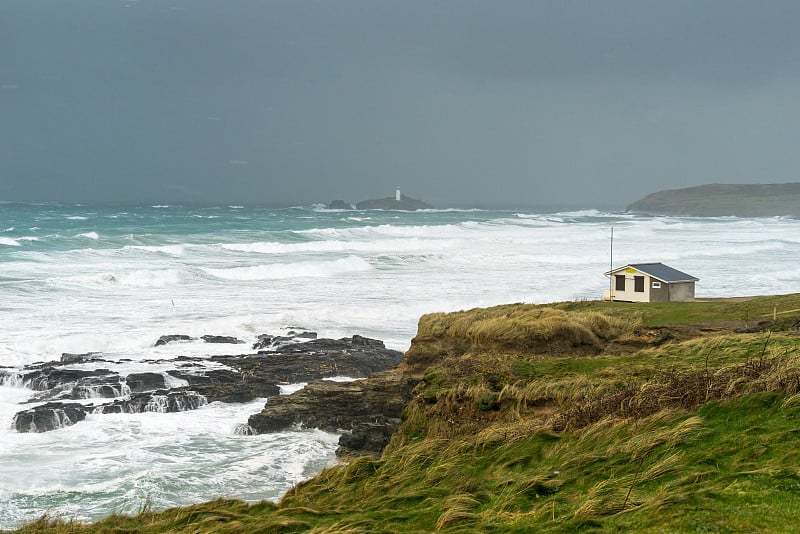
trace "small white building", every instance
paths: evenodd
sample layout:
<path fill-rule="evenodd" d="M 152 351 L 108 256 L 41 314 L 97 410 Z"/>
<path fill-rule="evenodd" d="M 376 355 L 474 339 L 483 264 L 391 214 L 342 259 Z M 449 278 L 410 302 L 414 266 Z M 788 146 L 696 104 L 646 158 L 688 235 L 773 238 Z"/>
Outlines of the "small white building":
<path fill-rule="evenodd" d="M 611 288 L 605 291 L 604 299 L 631 302 L 694 302 L 695 290 L 695 282 L 700 279 L 660 263 L 639 263 L 628 265 L 606 272 L 606 276 L 611 278 Z"/>

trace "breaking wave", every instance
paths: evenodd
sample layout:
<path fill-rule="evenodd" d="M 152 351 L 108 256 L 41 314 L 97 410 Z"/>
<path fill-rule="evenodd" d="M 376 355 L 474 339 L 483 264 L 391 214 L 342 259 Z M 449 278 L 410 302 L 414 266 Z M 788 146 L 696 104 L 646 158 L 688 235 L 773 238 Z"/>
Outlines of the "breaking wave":
<path fill-rule="evenodd" d="M 323 278 L 332 277 L 349 273 L 364 272 L 372 269 L 371 264 L 364 259 L 354 256 L 330 261 L 309 261 L 240 267 L 215 269 L 216 268 L 206 268 L 202 270 L 210 275 L 220 279 L 240 281 L 267 280 L 294 278 Z"/>

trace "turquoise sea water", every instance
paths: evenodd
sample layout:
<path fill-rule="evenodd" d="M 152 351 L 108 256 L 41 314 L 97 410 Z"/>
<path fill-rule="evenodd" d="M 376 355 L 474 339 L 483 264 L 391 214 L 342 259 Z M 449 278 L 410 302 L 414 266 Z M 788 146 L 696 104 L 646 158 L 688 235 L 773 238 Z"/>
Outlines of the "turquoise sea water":
<path fill-rule="evenodd" d="M 800 222 L 792 219 L 685 218 L 647 217 L 589 211 L 559 213 L 465 210 L 406 212 L 378 211 L 329 211 L 317 206 L 276 209 L 247 206 L 149 206 L 0 204 L 0 365 L 11 371 L 31 362 L 57 360 L 63 352 L 101 352 L 106 360 L 122 361 L 129 372 L 141 371 L 145 360 L 230 353 L 230 346 L 192 343 L 154 348 L 154 341 L 164 333 L 233 335 L 243 339 L 302 327 L 329 338 L 361 334 L 383 339 L 389 347 L 404 350 L 414 335 L 420 314 L 512 302 L 536 302 L 599 298 L 607 285 L 610 228 L 615 227 L 614 264 L 659 260 L 698 277 L 697 296 L 800 292 Z M 0 386 L 0 527 L 10 527 L 46 512 L 87 520 L 116 512 L 134 512 L 148 500 L 157 509 L 224 496 L 249 500 L 276 499 L 294 483 L 313 474 L 333 458 L 337 436 L 311 430 L 264 436 L 236 436 L 232 429 L 261 407 L 263 400 L 245 405 L 207 405 L 196 411 L 173 414 L 92 415 L 79 424 L 43 434 L 18 434 L 10 428 L 13 416 L 33 392 L 11 381 Z"/>

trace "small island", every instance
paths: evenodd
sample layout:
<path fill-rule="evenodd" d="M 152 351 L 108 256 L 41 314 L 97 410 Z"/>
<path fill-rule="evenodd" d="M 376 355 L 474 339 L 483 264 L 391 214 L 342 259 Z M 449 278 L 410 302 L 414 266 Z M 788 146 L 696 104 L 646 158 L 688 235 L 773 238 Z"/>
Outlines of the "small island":
<path fill-rule="evenodd" d="M 648 195 L 628 206 L 625 211 L 655 215 L 688 216 L 706 217 L 729 216 L 749 217 L 800 216 L 800 182 L 779 184 L 711 184 L 681 189 L 659 191 Z"/>
<path fill-rule="evenodd" d="M 328 209 L 346 209 L 369 210 L 388 210 L 415 211 L 425 209 L 432 209 L 432 206 L 420 200 L 409 197 L 401 193 L 398 186 L 394 197 L 387 197 L 378 199 L 364 200 L 359 202 L 354 206 L 342 200 L 335 200 L 328 204 Z"/>

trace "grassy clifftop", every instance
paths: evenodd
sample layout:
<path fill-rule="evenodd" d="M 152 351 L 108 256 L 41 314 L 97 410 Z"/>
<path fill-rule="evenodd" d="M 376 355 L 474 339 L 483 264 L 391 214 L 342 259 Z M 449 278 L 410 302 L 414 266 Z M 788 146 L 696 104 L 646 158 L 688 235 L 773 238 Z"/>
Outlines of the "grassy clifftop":
<path fill-rule="evenodd" d="M 236 501 L 218 501 L 134 517 L 114 516 L 90 526 L 39 520 L 22 531 L 81 532 L 540 532 L 572 532 L 583 530 L 654 532 L 729 532 L 784 531 L 800 518 L 800 341 L 796 327 L 800 317 L 800 294 L 733 302 L 642 304 L 587 302 L 539 306 L 518 304 L 446 314 L 426 315 L 398 373 L 421 379 L 403 414 L 403 423 L 380 459 L 360 458 L 328 469 L 289 492 L 280 503 L 249 505 Z"/>
<path fill-rule="evenodd" d="M 729 216 L 752 217 L 787 216 L 800 216 L 800 183 L 788 183 L 784 184 L 713 184 L 681 189 L 660 191 L 649 195 L 627 207 L 627 211 L 657 215 L 694 216 Z"/>

